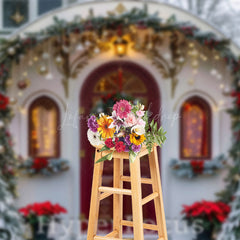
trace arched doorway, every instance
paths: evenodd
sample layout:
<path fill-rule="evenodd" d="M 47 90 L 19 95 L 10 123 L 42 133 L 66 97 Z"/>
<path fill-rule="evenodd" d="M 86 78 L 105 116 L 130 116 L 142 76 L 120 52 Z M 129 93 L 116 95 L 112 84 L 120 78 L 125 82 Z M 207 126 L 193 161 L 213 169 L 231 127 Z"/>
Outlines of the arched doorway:
<path fill-rule="evenodd" d="M 94 163 L 93 161 L 94 157 L 94 149 L 87 140 L 87 120 L 88 116 L 98 100 L 100 100 L 102 96 L 115 92 L 119 90 L 132 97 L 140 99 L 147 107 L 149 106 L 153 117 L 159 114 L 160 104 L 160 94 L 158 86 L 152 75 L 144 68 L 132 62 L 126 61 L 116 61 L 108 63 L 102 65 L 89 74 L 82 87 L 80 95 L 80 107 L 81 111 L 80 124 L 80 167 L 81 177 L 80 181 L 81 187 L 80 195 L 81 203 L 81 215 L 83 219 L 88 219 L 91 191 L 92 178 Z M 110 214 L 112 206 L 111 196 L 108 200 L 104 200 L 101 206 L 100 217 L 111 220 L 111 214 Z M 105 162 L 106 167 L 104 171 L 103 185 L 112 185 L 112 170 L 111 166 L 112 162 Z M 154 219 L 152 208 L 153 208 L 153 204 L 149 204 L 144 211 L 146 219 Z M 131 215 L 131 199 L 124 199 L 125 204 L 124 215 Z M 143 161 L 142 166 L 142 176 L 148 176 L 148 161 Z M 143 195 L 150 194 L 149 190 L 143 184 Z M 122 72 L 122 79 L 120 84 L 117 79 L 120 68 Z M 129 169 L 126 166 L 126 175 Z M 126 184 L 126 188 L 131 187 Z"/>

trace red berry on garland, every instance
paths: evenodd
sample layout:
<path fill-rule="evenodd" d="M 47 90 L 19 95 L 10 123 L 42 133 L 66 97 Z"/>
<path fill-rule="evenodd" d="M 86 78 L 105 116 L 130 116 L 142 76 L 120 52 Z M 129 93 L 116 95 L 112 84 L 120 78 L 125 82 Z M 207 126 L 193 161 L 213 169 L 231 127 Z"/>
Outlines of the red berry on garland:
<path fill-rule="evenodd" d="M 235 91 L 234 90 L 231 94 L 232 97 L 236 97 L 236 103 L 239 109 L 240 107 L 240 92 Z"/>
<path fill-rule="evenodd" d="M 5 110 L 6 109 L 8 104 L 9 104 L 9 98 L 1 94 L 0 95 L 0 110 Z"/>

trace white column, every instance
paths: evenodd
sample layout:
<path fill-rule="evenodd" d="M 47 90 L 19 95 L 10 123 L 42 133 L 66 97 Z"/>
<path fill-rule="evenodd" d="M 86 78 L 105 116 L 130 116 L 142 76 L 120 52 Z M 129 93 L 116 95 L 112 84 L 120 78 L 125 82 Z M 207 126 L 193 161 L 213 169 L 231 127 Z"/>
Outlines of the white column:
<path fill-rule="evenodd" d="M 37 18 L 38 16 L 38 0 L 28 0 L 29 7 L 28 5 L 29 13 L 29 22 L 31 22 Z"/>

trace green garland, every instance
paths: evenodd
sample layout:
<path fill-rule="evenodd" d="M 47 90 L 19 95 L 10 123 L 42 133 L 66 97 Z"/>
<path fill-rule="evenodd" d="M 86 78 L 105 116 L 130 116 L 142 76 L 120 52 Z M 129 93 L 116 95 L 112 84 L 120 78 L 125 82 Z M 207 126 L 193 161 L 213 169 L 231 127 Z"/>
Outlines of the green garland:
<path fill-rule="evenodd" d="M 195 178 L 201 175 L 214 175 L 221 169 L 226 168 L 226 158 L 222 153 L 220 156 L 216 157 L 210 161 L 202 160 L 187 160 L 171 159 L 169 166 L 170 166 L 173 171 L 177 176 L 182 178 L 184 177 L 191 178 L 189 179 Z"/>
<path fill-rule="evenodd" d="M 95 31 L 100 37 L 104 30 L 115 30 L 119 27 L 124 30 L 134 25 L 138 28 L 152 28 L 155 32 L 178 31 L 184 34 L 187 39 L 197 42 L 203 46 L 207 47 L 211 50 L 216 50 L 222 58 L 224 58 L 234 78 L 232 86 L 234 99 L 232 107 L 228 112 L 233 120 L 232 124 L 233 136 L 232 146 L 230 150 L 230 155 L 234 162 L 233 166 L 229 171 L 226 189 L 219 195 L 219 199 L 225 202 L 229 202 L 237 188 L 237 183 L 234 179 L 234 175 L 240 174 L 240 112 L 240 62 L 238 57 L 234 55 L 230 49 L 229 41 L 223 39 L 219 39 L 215 34 L 207 32 L 202 32 L 195 26 L 185 22 L 180 24 L 174 17 L 169 18 L 167 22 L 163 24 L 162 19 L 158 17 L 158 14 L 149 14 L 146 6 L 142 9 L 134 8 L 129 11 L 118 16 L 113 16 L 105 17 L 101 16 L 84 19 L 80 17 L 71 22 L 54 18 L 54 24 L 47 28 L 38 32 L 29 34 L 23 39 L 18 36 L 12 40 L 8 40 L 4 39 L 0 40 L 1 51 L 0 52 L 0 97 L 7 95 L 7 81 L 11 76 L 11 67 L 14 62 L 19 62 L 21 56 L 27 52 L 29 48 L 33 48 L 44 41 L 54 37 L 62 38 L 63 35 L 68 35 L 71 33 L 81 33 L 87 31 Z M 7 125 L 10 121 L 12 117 L 11 109 L 8 105 L 4 110 L 0 109 L 0 117 L 4 124 L 0 131 L 0 142 L 5 148 L 4 153 L 0 153 L 0 169 L 4 177 L 9 182 L 9 188 L 14 191 L 15 178 L 14 174 L 9 174 L 4 170 L 14 167 L 15 163 L 15 159 L 12 147 L 9 143 L 7 132 Z"/>

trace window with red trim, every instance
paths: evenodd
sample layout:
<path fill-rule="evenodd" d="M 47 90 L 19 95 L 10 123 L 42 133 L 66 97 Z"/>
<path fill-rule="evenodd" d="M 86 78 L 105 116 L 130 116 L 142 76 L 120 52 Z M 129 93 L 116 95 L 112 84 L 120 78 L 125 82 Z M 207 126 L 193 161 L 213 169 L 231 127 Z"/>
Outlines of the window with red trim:
<path fill-rule="evenodd" d="M 191 97 L 185 101 L 181 108 L 180 129 L 180 159 L 207 159 L 211 158 L 211 110 L 209 104 L 205 100 L 200 97 Z"/>
<path fill-rule="evenodd" d="M 29 108 L 29 155 L 34 158 L 37 157 L 59 157 L 59 146 L 60 142 L 59 129 L 58 131 L 59 125 L 59 118 L 60 120 L 59 108 L 54 100 L 46 96 L 42 96 L 33 101 Z"/>

